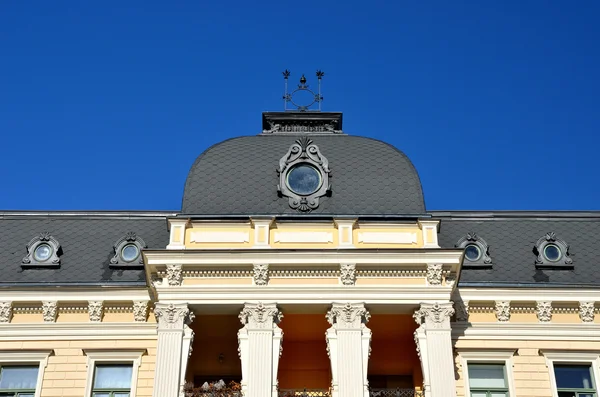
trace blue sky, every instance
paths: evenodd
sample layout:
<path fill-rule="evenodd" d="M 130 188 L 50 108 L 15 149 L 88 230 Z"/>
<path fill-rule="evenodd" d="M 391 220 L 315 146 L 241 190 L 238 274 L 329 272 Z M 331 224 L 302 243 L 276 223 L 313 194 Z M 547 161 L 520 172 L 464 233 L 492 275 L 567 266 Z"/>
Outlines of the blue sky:
<path fill-rule="evenodd" d="M 344 132 L 386 140 L 408 154 L 420 173 L 428 209 L 600 210 L 600 181 L 598 161 L 600 141 L 600 50 L 600 2 L 594 1 L 343 1 L 294 2 L 282 1 L 93 1 L 4 1 L 0 6 L 0 169 L 0 209 L 179 210 L 186 174 L 197 156 L 210 145 L 230 137 L 260 133 L 262 111 L 282 110 L 283 69 L 290 69 L 295 80 L 304 72 L 311 78 L 317 68 L 325 71 L 323 111 L 344 111 Z"/>

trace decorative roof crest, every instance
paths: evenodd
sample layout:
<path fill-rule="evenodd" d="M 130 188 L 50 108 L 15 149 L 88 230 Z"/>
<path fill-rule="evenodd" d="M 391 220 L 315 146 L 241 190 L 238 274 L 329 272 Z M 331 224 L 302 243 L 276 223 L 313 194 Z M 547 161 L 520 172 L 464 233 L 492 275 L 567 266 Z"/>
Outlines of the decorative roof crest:
<path fill-rule="evenodd" d="M 303 73 L 300 79 L 297 88 L 290 92 L 288 90 L 288 80 L 292 72 L 286 69 L 283 73 L 285 88 L 283 97 L 284 103 L 284 111 L 295 110 L 302 112 L 311 111 L 311 106 L 317 104 L 319 108 L 315 111 L 321 111 L 321 104 L 323 97 L 321 94 L 321 81 L 325 73 L 318 69 L 315 74 L 318 80 L 318 90 L 316 93 L 310 89 L 304 74 Z M 308 93 L 310 99 L 303 103 L 301 97 L 302 93 Z M 294 105 L 296 109 L 288 109 L 288 104 Z"/>

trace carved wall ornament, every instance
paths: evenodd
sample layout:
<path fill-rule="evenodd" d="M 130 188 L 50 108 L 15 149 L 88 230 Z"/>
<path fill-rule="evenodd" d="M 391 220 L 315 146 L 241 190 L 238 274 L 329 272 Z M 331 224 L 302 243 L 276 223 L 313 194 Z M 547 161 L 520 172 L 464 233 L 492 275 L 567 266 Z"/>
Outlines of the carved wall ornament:
<path fill-rule="evenodd" d="M 368 322 L 371 316 L 365 307 L 363 303 L 345 303 L 347 304 L 334 303 L 331 309 L 327 312 L 326 317 L 327 321 L 333 326 L 338 326 L 344 328 L 357 328 Z"/>
<path fill-rule="evenodd" d="M 454 307 L 456 315 L 455 318 L 457 322 L 467 322 L 469 318 L 469 303 L 468 301 L 464 301 L 461 299 L 454 299 Z"/>
<path fill-rule="evenodd" d="M 143 265 L 143 258 L 141 254 L 142 249 L 146 248 L 147 246 L 143 239 L 134 232 L 129 232 L 114 243 L 113 247 L 114 251 L 114 255 L 110 261 L 110 267 L 127 267 Z"/>
<path fill-rule="evenodd" d="M 441 285 L 442 283 L 442 271 L 443 267 L 442 264 L 427 264 L 427 267 L 426 278 L 429 285 Z"/>
<path fill-rule="evenodd" d="M 160 302 L 155 304 L 155 308 L 154 312 L 160 329 L 182 329 L 186 325 L 191 324 L 195 317 L 194 313 L 190 311 L 186 304 L 165 304 Z"/>
<path fill-rule="evenodd" d="M 579 307 L 579 316 L 583 323 L 593 323 L 595 315 L 595 302 L 591 301 L 586 301 L 588 302 L 580 302 Z"/>
<path fill-rule="evenodd" d="M 573 266 L 573 259 L 570 257 L 569 246 L 565 241 L 557 237 L 556 233 L 550 232 L 536 241 L 533 251 L 537 256 L 535 262 L 536 267 L 540 268 L 565 267 L 569 268 Z"/>
<path fill-rule="evenodd" d="M 466 233 L 466 236 L 461 237 L 455 245 L 455 247 L 465 249 L 465 259 L 463 263 L 463 267 L 491 267 L 493 264 L 489 252 L 489 246 L 487 242 L 473 231 Z"/>
<path fill-rule="evenodd" d="M 352 263 L 344 263 L 340 265 L 340 279 L 343 285 L 354 285 L 356 280 L 356 265 Z"/>
<path fill-rule="evenodd" d="M 416 350 L 419 360 L 421 360 L 421 356 L 420 345 L 418 334 L 419 330 L 415 330 L 413 334 L 416 347 Z"/>
<path fill-rule="evenodd" d="M 12 317 L 12 302 L 10 301 L 3 301 L 1 302 L 0 303 L 0 323 L 9 323 Z"/>
<path fill-rule="evenodd" d="M 550 322 L 552 318 L 552 305 L 550 301 L 538 301 L 537 304 L 536 309 L 536 313 L 537 317 L 540 322 Z"/>
<path fill-rule="evenodd" d="M 495 313 L 496 317 L 499 322 L 508 322 L 510 319 L 511 314 L 510 309 L 510 301 L 496 301 L 495 304 Z"/>
<path fill-rule="evenodd" d="M 92 322 L 99 322 L 102 320 L 103 310 L 103 302 L 101 301 L 89 301 L 88 304 L 88 308 L 89 320 Z"/>
<path fill-rule="evenodd" d="M 268 284 L 269 278 L 269 264 L 254 264 L 253 267 L 253 277 L 255 285 L 263 286 Z"/>
<path fill-rule="evenodd" d="M 178 264 L 171 264 L 166 266 L 166 274 L 169 287 L 170 286 L 181 286 L 183 281 L 182 274 L 182 265 Z"/>
<path fill-rule="evenodd" d="M 148 301 L 134 301 L 133 304 L 133 308 L 134 320 L 137 322 L 146 322 L 147 320 L 148 305 Z"/>
<path fill-rule="evenodd" d="M 60 243 L 48 232 L 43 232 L 29 241 L 26 247 L 27 251 L 27 255 L 22 260 L 22 267 L 56 267 L 60 266 L 60 256 L 62 253 L 62 249 Z"/>
<path fill-rule="evenodd" d="M 283 315 L 277 307 L 275 303 L 264 304 L 260 302 L 256 304 L 250 303 L 246 303 L 244 307 L 238 316 L 242 325 L 252 328 L 261 328 L 270 329 L 281 321 L 283 317 Z"/>
<path fill-rule="evenodd" d="M 318 207 L 320 198 L 330 193 L 331 189 L 330 178 L 331 172 L 329 167 L 327 158 L 322 155 L 317 145 L 314 144 L 312 140 L 307 137 L 303 137 L 292 144 L 287 153 L 280 159 L 279 164 L 278 172 L 280 179 L 279 183 L 277 187 L 280 196 L 288 197 L 289 206 L 294 209 L 304 212 L 310 212 Z"/>
<path fill-rule="evenodd" d="M 421 306 L 413 315 L 415 322 L 420 326 L 424 324 L 429 328 L 441 328 L 445 326 L 449 326 L 450 317 L 455 313 L 453 306 L 453 302 L 448 302 L 442 304 L 438 303 L 432 304 L 422 304 Z"/>
<path fill-rule="evenodd" d="M 57 317 L 57 302 L 55 301 L 43 301 L 42 304 L 42 313 L 44 322 L 55 322 Z"/>

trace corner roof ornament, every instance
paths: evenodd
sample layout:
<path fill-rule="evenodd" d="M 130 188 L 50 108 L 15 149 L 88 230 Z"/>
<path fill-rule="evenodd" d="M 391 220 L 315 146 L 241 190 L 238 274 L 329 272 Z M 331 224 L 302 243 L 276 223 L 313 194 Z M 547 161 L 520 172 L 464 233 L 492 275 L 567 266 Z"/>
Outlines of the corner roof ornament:
<path fill-rule="evenodd" d="M 321 102 L 323 101 L 323 97 L 321 94 L 321 85 L 322 79 L 325 74 L 321 70 L 317 70 L 315 74 L 318 80 L 318 91 L 316 93 L 310 89 L 304 74 L 303 73 L 300 79 L 297 88 L 290 92 L 288 90 L 288 80 L 292 72 L 286 69 L 283 73 L 284 81 L 284 93 L 283 97 L 284 103 L 284 111 L 298 111 L 302 112 L 311 111 L 321 111 Z M 317 103 L 318 109 L 311 109 L 311 107 Z M 296 108 L 288 108 L 289 103 Z M 306 93 L 311 94 L 307 96 L 304 94 Z"/>

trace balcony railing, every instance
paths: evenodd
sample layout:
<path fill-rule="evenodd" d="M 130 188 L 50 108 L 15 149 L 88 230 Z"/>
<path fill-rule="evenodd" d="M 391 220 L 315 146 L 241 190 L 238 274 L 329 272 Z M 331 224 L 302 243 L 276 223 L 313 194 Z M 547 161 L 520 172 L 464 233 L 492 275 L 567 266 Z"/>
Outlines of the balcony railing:
<path fill-rule="evenodd" d="M 417 391 L 413 389 L 408 389 L 398 388 L 394 389 L 388 388 L 372 388 L 369 393 L 370 397 L 424 397 L 424 393 L 421 391 Z"/>
<path fill-rule="evenodd" d="M 325 389 L 280 389 L 278 393 L 278 397 L 330 397 L 332 393 Z"/>

